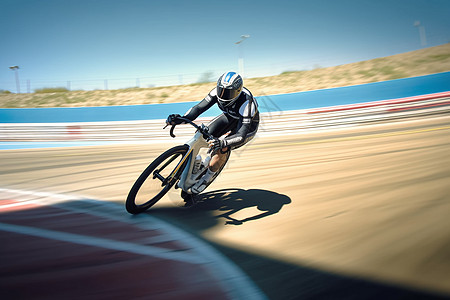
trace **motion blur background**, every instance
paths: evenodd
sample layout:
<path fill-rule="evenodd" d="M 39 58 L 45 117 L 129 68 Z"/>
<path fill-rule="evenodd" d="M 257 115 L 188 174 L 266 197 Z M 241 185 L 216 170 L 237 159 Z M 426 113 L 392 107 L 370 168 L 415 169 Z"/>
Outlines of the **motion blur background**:
<path fill-rule="evenodd" d="M 196 264 L 208 274 L 219 274 L 236 265 L 262 292 L 256 299 L 447 299 L 450 294 L 450 210 L 449 103 L 450 49 L 450 0 L 235 1 L 53 0 L 0 0 L 0 146 L 5 147 L 0 152 L 0 293 L 10 298 L 75 299 L 133 299 L 132 295 L 201 299 L 191 291 L 211 288 L 214 298 L 221 299 L 215 286 L 199 279 L 199 272 L 186 270 L 193 257 L 202 257 L 198 247 L 182 243 L 195 238 L 206 242 L 215 254 L 228 258 L 224 265 Z M 244 72 L 246 84 L 264 109 L 257 139 L 233 152 L 225 170 L 192 210 L 181 210 L 172 203 L 180 200 L 178 189 L 160 201 L 148 212 L 135 217 L 126 214 L 123 204 L 134 181 L 154 158 L 173 145 L 183 143 L 193 133 L 191 128 L 177 126 L 177 139 L 170 139 L 162 129 L 170 102 L 201 100 L 212 87 L 219 74 L 232 68 Z M 133 104 L 132 109 L 145 113 L 142 106 L 156 114 L 131 121 L 100 120 L 109 110 L 119 112 L 130 108 L 123 104 Z M 127 226 L 144 226 L 148 222 L 152 230 L 174 226 L 184 233 L 174 237 Z M 167 267 L 175 260 L 163 259 L 154 252 L 187 255 L 177 267 Z M 133 249 L 146 249 L 144 257 L 116 247 L 124 241 Z M 234 281 L 220 280 L 221 286 L 235 291 L 243 276 Z M 307 95 L 313 95 L 311 108 L 301 107 Z M 283 109 L 282 97 L 299 106 Z M 50 112 L 63 123 L 51 123 L 46 112 Z M 42 113 L 42 118 L 30 124 L 32 113 Z M 69 110 L 83 117 L 68 121 Z M 107 133 L 120 143 L 104 142 Z M 189 108 L 193 103 L 174 103 L 178 107 Z M 361 91 L 372 98 L 356 98 Z M 325 88 L 372 83 L 336 89 Z M 83 140 L 92 139 L 95 144 L 82 144 Z"/>
<path fill-rule="evenodd" d="M 21 93 L 28 93 L 40 88 L 63 87 L 69 90 L 84 90 L 163 86 L 213 81 L 227 69 L 241 69 L 238 60 L 243 61 L 245 77 L 256 77 L 280 74 L 285 71 L 304 70 L 338 65 L 397 54 L 450 42 L 450 2 L 445 0 L 391 0 L 370 1 L 366 0 L 274 1 L 209 1 L 205 0 L 187 1 L 179 0 L 157 1 L 135 0 L 40 0 L 1 0 L 0 5 L 0 90 L 17 92 L 16 78 L 10 66 L 18 66 Z"/>

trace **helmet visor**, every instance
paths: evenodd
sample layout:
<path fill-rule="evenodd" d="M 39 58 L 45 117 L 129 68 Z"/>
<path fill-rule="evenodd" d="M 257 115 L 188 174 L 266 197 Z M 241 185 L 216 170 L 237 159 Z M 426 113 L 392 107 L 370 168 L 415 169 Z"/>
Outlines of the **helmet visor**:
<path fill-rule="evenodd" d="M 217 89 L 218 98 L 222 100 L 228 101 L 233 99 L 237 97 L 239 95 L 240 91 L 234 89 L 230 89 L 219 87 Z"/>

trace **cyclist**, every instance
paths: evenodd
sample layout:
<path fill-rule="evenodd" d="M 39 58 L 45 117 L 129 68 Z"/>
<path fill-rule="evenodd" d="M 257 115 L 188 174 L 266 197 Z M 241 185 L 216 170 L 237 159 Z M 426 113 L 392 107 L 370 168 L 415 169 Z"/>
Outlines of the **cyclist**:
<path fill-rule="evenodd" d="M 208 125 L 210 134 L 215 138 L 208 141 L 212 156 L 206 173 L 190 190 L 195 194 L 201 193 L 225 162 L 229 151 L 233 150 L 242 146 L 251 140 L 256 134 L 260 120 L 259 115 L 257 102 L 249 90 L 243 86 L 243 79 L 237 72 L 226 72 L 218 79 L 216 87 L 212 89 L 204 99 L 187 111 L 183 117 L 193 121 L 201 114 L 210 108 L 216 103 L 223 113 L 212 120 Z M 183 123 L 179 118 L 180 114 L 172 114 L 168 116 L 166 123 L 170 125 L 177 125 Z"/>

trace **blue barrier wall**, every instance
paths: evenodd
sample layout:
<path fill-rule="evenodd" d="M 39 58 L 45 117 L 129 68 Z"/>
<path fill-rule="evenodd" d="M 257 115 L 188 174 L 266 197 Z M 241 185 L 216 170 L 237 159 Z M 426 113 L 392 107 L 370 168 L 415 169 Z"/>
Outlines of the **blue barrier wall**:
<path fill-rule="evenodd" d="M 442 92 L 450 91 L 450 72 L 436 74 L 367 84 L 336 88 L 287 94 L 264 96 L 257 97 L 261 112 L 274 111 L 278 110 L 282 111 L 324 107 L 400 98 Z M 68 108 L 41 108 L 19 109 L 0 109 L 0 123 L 31 123 L 76 122 L 121 121 L 164 119 L 171 113 L 183 114 L 197 102 L 184 102 L 182 103 L 158 104 L 122 106 L 94 107 Z M 214 116 L 220 113 L 218 107 L 213 107 L 202 116 Z"/>

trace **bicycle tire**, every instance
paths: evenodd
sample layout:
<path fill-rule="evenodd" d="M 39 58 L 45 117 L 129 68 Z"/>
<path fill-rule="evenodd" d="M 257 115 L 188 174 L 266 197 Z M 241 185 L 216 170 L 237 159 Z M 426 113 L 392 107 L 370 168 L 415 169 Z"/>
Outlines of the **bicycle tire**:
<path fill-rule="evenodd" d="M 180 145 L 167 150 L 154 160 L 142 173 L 138 178 L 132 187 L 126 199 L 126 210 L 132 214 L 138 214 L 148 209 L 161 199 L 179 179 L 182 171 L 187 161 L 176 171 L 172 178 L 165 177 L 159 173 L 163 171 L 168 174 L 172 174 L 175 170 L 174 168 L 180 163 L 187 152 L 189 148 L 187 145 Z M 150 198 L 147 198 L 147 191 L 144 191 L 143 184 L 148 183 L 152 186 L 152 190 L 148 193 Z M 143 203 L 137 203 L 137 197 L 141 199 L 141 193 L 145 200 Z M 157 184 L 161 185 L 160 190 Z M 170 180 L 166 182 L 167 179 L 171 179 Z M 159 167 L 163 169 L 158 169 Z"/>

